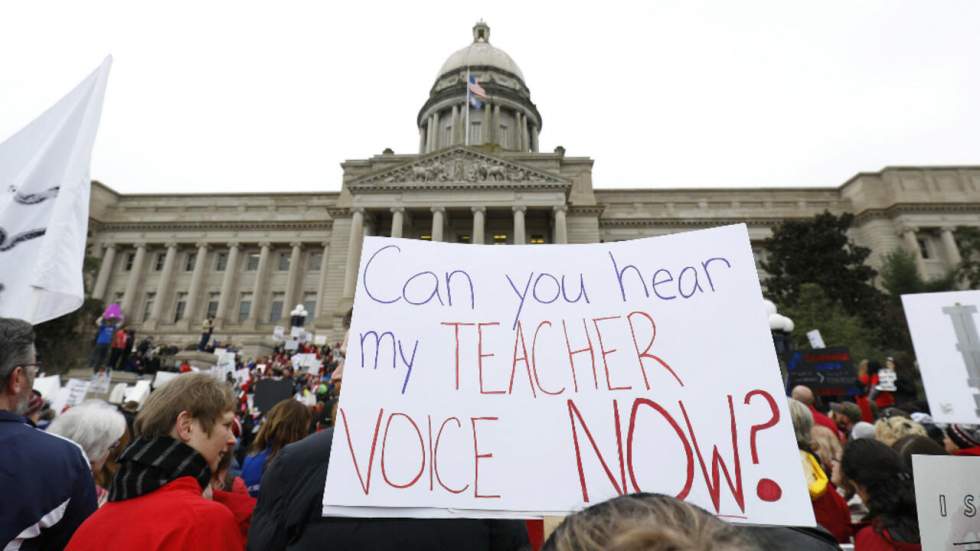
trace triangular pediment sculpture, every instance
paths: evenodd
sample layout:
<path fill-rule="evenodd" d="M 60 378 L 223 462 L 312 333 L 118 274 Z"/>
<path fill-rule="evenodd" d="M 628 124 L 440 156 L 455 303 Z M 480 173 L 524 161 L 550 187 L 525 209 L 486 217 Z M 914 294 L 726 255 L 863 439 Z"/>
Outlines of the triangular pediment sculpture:
<path fill-rule="evenodd" d="M 567 186 L 571 183 L 564 178 L 517 163 L 473 150 L 462 146 L 459 146 L 432 154 L 426 155 L 397 167 L 388 169 L 353 180 L 350 185 L 358 188 L 399 186 L 416 187 L 427 187 L 435 185 L 520 185 Z"/>

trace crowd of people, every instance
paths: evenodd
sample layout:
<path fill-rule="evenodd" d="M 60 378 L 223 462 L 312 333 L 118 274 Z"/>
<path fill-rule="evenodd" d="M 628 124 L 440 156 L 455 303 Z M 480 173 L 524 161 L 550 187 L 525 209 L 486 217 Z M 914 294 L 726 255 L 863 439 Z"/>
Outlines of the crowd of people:
<path fill-rule="evenodd" d="M 973 426 L 935 424 L 915 391 L 903 396 L 891 377 L 873 362 L 864 362 L 857 375 L 862 390 L 850 401 L 829 401 L 803 385 L 793 388 L 787 403 L 818 528 L 740 526 L 731 524 L 694 505 L 664 495 L 640 493 L 616 497 L 564 518 L 550 534 L 544 534 L 541 521 L 322 517 L 321 507 L 342 374 L 344 346 L 297 345 L 294 350 L 277 349 L 270 357 L 235 359 L 240 376 L 222 380 L 210 372 L 186 372 L 154 390 L 139 408 L 120 408 L 99 400 L 86 401 L 59 414 L 49 423 L 41 422 L 44 398 L 32 389 L 38 363 L 31 324 L 18 320 L 0 318 L 0 449 L 4 450 L 0 504 L 0 545 L 5 549 L 67 549 L 75 551 L 103 549 L 459 549 L 572 551 L 674 549 L 838 549 L 838 543 L 853 542 L 859 551 L 920 549 L 911 457 L 917 454 L 980 455 L 980 430 Z M 255 405 L 255 390 L 267 381 L 287 381 L 293 395 L 263 410 Z M 296 368 L 296 354 L 316 356 L 318 368 Z"/>

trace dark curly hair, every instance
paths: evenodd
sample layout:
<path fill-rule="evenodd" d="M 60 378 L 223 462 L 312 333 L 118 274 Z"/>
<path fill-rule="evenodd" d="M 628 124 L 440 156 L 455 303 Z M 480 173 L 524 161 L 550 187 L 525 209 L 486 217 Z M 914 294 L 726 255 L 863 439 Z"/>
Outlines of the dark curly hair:
<path fill-rule="evenodd" d="M 866 505 L 869 511 L 867 519 L 871 520 L 874 530 L 880 534 L 885 530 L 895 540 L 912 543 L 920 542 L 914 489 L 911 474 L 905 466 L 900 457 L 893 449 L 878 441 L 869 439 L 857 439 L 848 443 L 844 449 L 841 465 L 845 478 L 849 481 L 861 486 L 867 495 Z"/>

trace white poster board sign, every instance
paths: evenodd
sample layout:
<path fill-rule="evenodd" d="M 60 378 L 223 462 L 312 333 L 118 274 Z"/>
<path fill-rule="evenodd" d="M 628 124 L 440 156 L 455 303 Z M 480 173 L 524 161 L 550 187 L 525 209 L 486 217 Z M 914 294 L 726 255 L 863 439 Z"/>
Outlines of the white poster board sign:
<path fill-rule="evenodd" d="M 42 398 L 51 402 L 61 387 L 60 376 L 58 375 L 50 375 L 52 376 L 38 377 L 34 379 L 33 389 L 41 393 Z"/>
<path fill-rule="evenodd" d="M 106 370 L 95 375 L 91 379 L 88 391 L 94 394 L 108 394 L 110 390 L 110 375 Z"/>
<path fill-rule="evenodd" d="M 234 371 L 233 374 L 236 383 L 240 386 L 248 380 L 249 376 L 249 368 L 243 368 Z M 263 363 L 260 367 L 264 367 Z"/>
<path fill-rule="evenodd" d="M 361 258 L 344 381 L 324 495 L 324 515 L 512 517 L 567 513 L 623 493 L 650 491 L 679 496 L 730 520 L 779 525 L 814 525 L 746 226 L 739 225 L 641 240 L 605 244 L 494 247 L 366 237 Z"/>
<path fill-rule="evenodd" d="M 293 351 L 298 349 L 298 341 L 293 339 L 289 339 L 291 340 L 287 340 L 284 344 L 284 349 L 287 351 Z"/>
<path fill-rule="evenodd" d="M 977 511 L 980 506 L 980 457 L 964 457 L 916 455 L 912 457 L 918 520 L 922 549 L 929 550 L 955 550 L 980 549 L 980 516 Z"/>
<path fill-rule="evenodd" d="M 954 292 L 903 295 L 902 300 L 932 416 L 935 422 L 975 424 L 980 423 L 980 329 L 980 291 L 958 291 Z"/>
<path fill-rule="evenodd" d="M 152 386 L 155 389 L 160 387 L 167 382 L 180 375 L 179 373 L 162 371 L 158 371 L 155 376 Z"/>
<path fill-rule="evenodd" d="M 126 388 L 124 395 L 124 402 L 137 402 L 141 406 L 149 396 L 151 392 L 151 385 L 149 380 L 138 380 L 134 386 Z"/>
<path fill-rule="evenodd" d="M 819 329 L 814 329 L 806 333 L 807 336 L 812 349 L 822 349 L 827 348 L 823 340 Z"/>
<path fill-rule="evenodd" d="M 277 341 L 281 341 L 284 340 L 285 334 L 285 327 L 281 326 L 274 326 L 273 339 Z"/>
<path fill-rule="evenodd" d="M 326 335 L 316 335 L 314 338 L 314 344 L 317 346 L 322 346 L 326 345 L 327 341 L 327 339 Z"/>
<path fill-rule="evenodd" d="M 219 380 L 223 382 L 227 380 L 227 376 L 235 371 L 236 363 L 236 353 L 225 352 L 221 354 L 216 353 L 217 359 L 217 363 L 211 370 L 212 375 Z"/>
<path fill-rule="evenodd" d="M 66 391 L 65 399 L 63 405 L 65 407 L 73 407 L 82 403 L 85 399 L 90 389 L 91 382 L 79 379 L 69 379 L 69 380 L 65 387 Z"/>

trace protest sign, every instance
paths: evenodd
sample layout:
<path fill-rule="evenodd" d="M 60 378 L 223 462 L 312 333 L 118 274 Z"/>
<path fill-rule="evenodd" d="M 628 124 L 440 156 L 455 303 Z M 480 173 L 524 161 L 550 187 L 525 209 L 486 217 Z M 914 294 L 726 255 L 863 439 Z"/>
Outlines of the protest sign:
<path fill-rule="evenodd" d="M 317 346 L 322 346 L 326 345 L 327 341 L 327 339 L 326 335 L 316 335 L 314 338 L 314 344 Z"/>
<path fill-rule="evenodd" d="M 158 371 L 155 376 L 152 386 L 154 389 L 158 388 L 167 382 L 180 375 L 179 373 L 160 371 Z"/>
<path fill-rule="evenodd" d="M 254 407 L 264 414 L 268 412 L 276 404 L 293 396 L 293 385 L 292 381 L 288 380 L 262 379 L 255 383 L 254 398 Z"/>
<path fill-rule="evenodd" d="M 113 386 L 106 401 L 113 404 L 117 405 L 123 403 L 127 387 L 127 383 L 120 382 Z"/>
<path fill-rule="evenodd" d="M 298 341 L 292 338 L 285 341 L 284 346 L 285 351 L 293 351 L 298 349 Z"/>
<path fill-rule="evenodd" d="M 826 347 L 819 329 L 814 329 L 806 333 L 812 349 L 822 349 L 826 348 Z"/>
<path fill-rule="evenodd" d="M 912 455 L 914 483 L 920 538 L 923 550 L 953 550 L 980 549 L 980 517 L 977 513 L 980 506 L 980 457 Z"/>
<path fill-rule="evenodd" d="M 52 376 L 38 377 L 34 379 L 33 389 L 41 393 L 42 398 L 51 401 L 60 389 L 61 388 L 60 375 L 50 375 Z"/>
<path fill-rule="evenodd" d="M 661 492 L 691 501 L 727 519 L 764 524 L 814 525 L 746 226 L 742 225 L 609 244 L 495 247 L 370 237 L 364 238 L 344 379 L 324 495 L 324 514 L 493 517 L 567 513 L 614 496 L 637 491 Z"/>
<path fill-rule="evenodd" d="M 936 422 L 979 424 L 980 420 L 980 323 L 980 291 L 958 291 L 954 292 L 903 295 L 902 300 L 932 417 Z"/>
<path fill-rule="evenodd" d="M 227 376 L 235 371 L 236 363 L 236 354 L 232 352 L 224 352 L 219 355 L 216 351 L 217 363 L 210 370 L 214 377 L 223 382 L 227 380 Z"/>
<path fill-rule="evenodd" d="M 124 395 L 124 402 L 135 402 L 142 406 L 143 402 L 148 398 L 151 392 L 151 388 L 150 381 L 146 380 L 140 380 L 135 383 L 135 385 L 126 389 Z"/>
<path fill-rule="evenodd" d="M 90 389 L 90 382 L 79 379 L 69 379 L 69 380 L 65 387 L 66 391 L 63 407 L 73 407 L 83 402 Z M 60 414 L 60 410 L 57 410 Z"/>
<path fill-rule="evenodd" d="M 301 339 L 302 336 L 305 330 L 301 327 L 296 326 L 292 327 L 291 326 L 290 336 L 293 338 L 297 339 Z"/>
<path fill-rule="evenodd" d="M 807 386 L 820 394 L 829 395 L 857 394 L 858 390 L 856 383 L 856 374 L 848 348 L 844 347 L 836 347 L 806 351 L 795 351 L 787 361 L 788 389 L 801 384 Z"/>
<path fill-rule="evenodd" d="M 94 394 L 108 394 L 110 390 L 110 375 L 106 370 L 93 376 L 91 380 L 91 383 L 88 388 L 88 391 Z"/>
<path fill-rule="evenodd" d="M 235 381 L 239 386 L 243 384 L 248 380 L 249 376 L 249 368 L 243 368 L 234 371 L 233 376 Z M 264 364 L 260 366 L 264 368 Z"/>
<path fill-rule="evenodd" d="M 273 340 L 280 341 L 284 340 L 285 334 L 285 327 L 281 326 L 275 326 L 273 334 Z"/>

